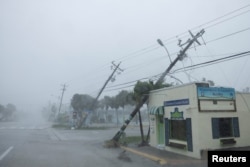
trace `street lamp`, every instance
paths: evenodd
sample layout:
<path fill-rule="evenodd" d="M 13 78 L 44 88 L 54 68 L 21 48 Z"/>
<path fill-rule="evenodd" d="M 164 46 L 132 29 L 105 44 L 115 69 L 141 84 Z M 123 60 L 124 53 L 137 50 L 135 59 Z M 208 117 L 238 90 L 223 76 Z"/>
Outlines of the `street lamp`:
<path fill-rule="evenodd" d="M 169 57 L 170 62 L 172 63 L 172 61 L 170 57 L 170 55 L 166 47 L 160 39 L 157 39 L 158 44 L 160 44 L 163 48 L 164 46 L 164 48 L 166 51 Z"/>

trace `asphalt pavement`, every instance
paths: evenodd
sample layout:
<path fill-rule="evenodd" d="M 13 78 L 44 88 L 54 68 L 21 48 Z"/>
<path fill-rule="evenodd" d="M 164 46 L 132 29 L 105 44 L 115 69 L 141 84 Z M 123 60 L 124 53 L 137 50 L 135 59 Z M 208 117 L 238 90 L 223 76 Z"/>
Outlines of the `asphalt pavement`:
<path fill-rule="evenodd" d="M 114 149 L 108 149 L 103 147 L 105 141 L 111 139 L 115 134 L 119 130 L 120 126 L 109 126 L 104 129 L 81 130 L 57 129 L 52 128 L 50 123 L 41 122 L 37 123 L 9 122 L 0 122 L 0 167 L 23 167 L 44 166 L 48 167 L 53 166 L 67 167 L 74 166 L 87 166 L 85 167 L 100 166 L 115 167 L 119 166 L 123 167 L 127 166 L 146 167 L 158 167 L 162 166 L 171 167 L 175 166 L 182 167 L 207 167 L 207 159 L 196 159 L 148 146 L 138 147 L 138 144 L 130 144 L 126 147 L 122 147 Z M 139 136 L 140 132 L 138 125 L 131 125 L 126 130 L 126 136 Z M 246 148 L 248 151 L 250 148 Z"/>
<path fill-rule="evenodd" d="M 109 139 L 113 136 L 115 131 L 120 128 L 111 128 L 104 130 L 81 130 L 55 129 L 51 128 L 45 124 L 37 124 L 33 122 L 31 124 L 27 123 L 13 122 L 0 122 L 0 167 L 53 167 L 57 166 L 64 167 L 71 167 L 79 166 L 94 167 L 98 166 L 107 167 L 115 167 L 119 166 L 124 167 L 157 167 L 160 165 L 143 157 L 125 152 L 121 149 L 107 149 L 103 147 L 104 141 Z"/>

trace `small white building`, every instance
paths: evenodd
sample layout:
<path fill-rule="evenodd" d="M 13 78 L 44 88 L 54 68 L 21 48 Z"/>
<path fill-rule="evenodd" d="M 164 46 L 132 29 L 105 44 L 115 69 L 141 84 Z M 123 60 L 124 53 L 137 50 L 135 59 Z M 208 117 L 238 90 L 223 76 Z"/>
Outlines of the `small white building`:
<path fill-rule="evenodd" d="M 201 158 L 203 151 L 209 150 L 238 147 L 250 146 L 250 93 L 236 93 L 233 88 L 215 87 L 211 87 L 206 83 L 190 83 L 190 84 L 150 91 L 148 108 L 150 115 L 150 123 L 151 127 L 150 132 L 150 145 L 158 148 L 196 158 Z"/>

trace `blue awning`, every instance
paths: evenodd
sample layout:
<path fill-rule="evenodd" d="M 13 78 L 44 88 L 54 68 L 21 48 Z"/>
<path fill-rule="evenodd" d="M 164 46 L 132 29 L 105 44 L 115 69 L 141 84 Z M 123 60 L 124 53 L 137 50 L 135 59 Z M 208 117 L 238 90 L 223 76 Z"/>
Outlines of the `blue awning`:
<path fill-rule="evenodd" d="M 148 109 L 149 110 L 149 114 L 152 115 L 164 115 L 164 106 L 153 106 Z"/>

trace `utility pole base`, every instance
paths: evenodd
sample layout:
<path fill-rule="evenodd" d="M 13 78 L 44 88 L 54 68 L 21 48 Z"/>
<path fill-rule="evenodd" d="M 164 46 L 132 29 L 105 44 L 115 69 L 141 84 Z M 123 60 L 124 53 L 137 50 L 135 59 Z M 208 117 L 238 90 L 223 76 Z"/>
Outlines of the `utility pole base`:
<path fill-rule="evenodd" d="M 120 146 L 119 142 L 116 141 L 112 139 L 110 140 L 105 141 L 104 145 L 102 146 L 105 148 L 116 148 L 120 147 Z"/>

